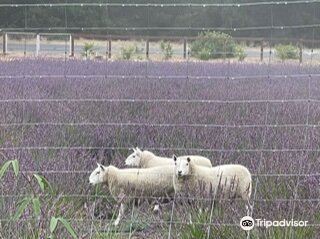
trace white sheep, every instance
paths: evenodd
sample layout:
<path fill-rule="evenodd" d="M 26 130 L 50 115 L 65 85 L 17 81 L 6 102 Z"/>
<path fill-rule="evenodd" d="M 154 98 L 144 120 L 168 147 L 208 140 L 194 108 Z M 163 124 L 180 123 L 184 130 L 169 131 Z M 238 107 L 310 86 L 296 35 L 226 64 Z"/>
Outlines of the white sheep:
<path fill-rule="evenodd" d="M 157 156 L 151 152 L 146 150 L 142 151 L 137 147 L 138 148 L 133 149 L 134 152 L 130 155 L 129 155 L 125 161 L 126 166 L 130 166 L 142 168 L 147 168 L 166 165 L 174 165 L 172 158 L 163 157 Z M 181 158 L 186 158 L 188 157 L 192 159 L 195 164 L 208 167 L 212 167 L 211 161 L 207 158 L 202 156 L 194 155 L 189 155 L 187 156 L 181 156 Z"/>
<path fill-rule="evenodd" d="M 250 204 L 250 199 L 252 188 L 252 179 L 249 171 L 245 166 L 234 164 L 226 165 L 222 165 L 210 168 L 197 165 L 188 157 L 184 158 L 173 156 L 173 160 L 175 164 L 175 171 L 173 181 L 174 188 L 176 193 L 186 192 L 190 192 L 198 190 L 200 185 L 203 185 L 203 191 L 213 193 L 214 198 L 219 193 L 225 198 L 242 198 L 246 204 L 247 214 L 249 215 L 252 208 Z"/>
<path fill-rule="evenodd" d="M 118 216 L 113 225 L 118 225 L 124 214 L 127 203 L 135 199 L 143 199 L 157 197 L 164 197 L 174 193 L 173 183 L 172 181 L 174 173 L 174 166 L 163 166 L 144 169 L 131 168 L 129 169 L 120 169 L 111 165 L 106 167 L 102 165 L 98 164 L 98 166 L 91 174 L 89 178 L 89 182 L 94 185 L 101 183 L 106 184 L 113 198 L 117 200 L 120 204 L 120 208 Z"/>
<path fill-rule="evenodd" d="M 157 156 L 153 153 L 149 151 L 146 150 L 142 151 L 137 147 L 132 149 L 134 152 L 130 155 L 128 157 L 125 161 L 126 166 L 130 166 L 142 168 L 149 168 L 154 167 L 171 165 L 174 166 L 174 161 L 173 163 L 172 158 Z M 208 167 L 212 167 L 212 165 L 209 159 L 202 156 L 194 155 L 191 155 L 187 156 L 180 156 L 183 158 L 190 157 L 196 164 L 201 165 Z M 154 207 L 153 211 L 158 212 L 156 211 L 160 211 L 160 205 L 157 203 Z"/>

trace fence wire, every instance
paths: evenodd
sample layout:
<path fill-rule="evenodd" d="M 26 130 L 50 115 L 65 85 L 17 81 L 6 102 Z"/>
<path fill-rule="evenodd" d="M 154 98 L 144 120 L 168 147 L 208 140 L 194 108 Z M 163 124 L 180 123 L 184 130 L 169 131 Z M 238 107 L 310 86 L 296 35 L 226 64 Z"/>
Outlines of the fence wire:
<path fill-rule="evenodd" d="M 237 128 L 241 129 L 252 128 L 261 128 L 265 131 L 262 136 L 262 148 L 214 148 L 184 147 L 148 147 L 148 145 L 140 145 L 143 149 L 163 151 L 175 151 L 182 152 L 186 151 L 220 153 L 220 162 L 224 153 L 243 153 L 252 152 L 260 154 L 257 170 L 252 174 L 255 184 L 252 202 L 255 210 L 257 206 L 255 203 L 282 202 L 293 204 L 291 215 L 292 218 L 298 217 L 296 210 L 298 203 L 315 203 L 319 206 L 320 199 L 316 197 L 312 198 L 300 198 L 298 191 L 303 177 L 311 178 L 320 177 L 320 173 L 303 172 L 303 159 L 299 159 L 299 167 L 297 173 L 273 173 L 267 174 L 261 172 L 263 154 L 267 152 L 278 153 L 290 152 L 319 153 L 320 149 L 310 147 L 308 135 L 309 130 L 313 128 L 319 128 L 320 124 L 310 123 L 310 103 L 320 103 L 320 99 L 316 99 L 311 93 L 311 80 L 319 81 L 320 74 L 315 72 L 296 74 L 273 74 L 271 67 L 273 54 L 271 43 L 268 58 L 268 74 L 249 75 L 245 74 L 233 75 L 230 58 L 226 60 L 228 68 L 225 75 L 217 76 L 194 75 L 190 69 L 190 41 L 187 41 L 186 71 L 181 75 L 154 75 L 150 66 L 151 62 L 147 61 L 142 62 L 143 66 L 142 75 L 114 75 L 110 73 L 111 62 L 106 58 L 104 67 L 105 74 L 90 75 L 82 74 L 68 74 L 67 67 L 69 62 L 68 55 L 68 43 L 66 38 L 64 44 L 64 68 L 62 74 L 34 74 L 20 73 L 16 75 L 0 72 L 0 80 L 36 79 L 35 85 L 43 79 L 49 79 L 53 81 L 57 79 L 75 79 L 79 80 L 102 79 L 116 84 L 116 79 L 127 80 L 141 79 L 148 80 L 172 80 L 187 79 L 184 86 L 190 87 L 190 80 L 218 80 L 233 81 L 245 79 L 251 80 L 258 79 L 266 79 L 268 83 L 267 95 L 266 99 L 197 99 L 190 95 L 183 99 L 167 98 L 160 99 L 150 98 L 141 99 L 136 97 L 128 98 L 87 98 L 83 97 L 75 98 L 24 98 L 0 98 L 0 104 L 17 103 L 23 104 L 23 115 L 25 111 L 25 103 L 69 102 L 82 103 L 93 102 L 105 102 L 142 103 L 146 104 L 153 103 L 219 104 L 266 104 L 263 124 L 209 124 L 175 123 L 129 122 L 28 122 L 26 116 L 22 115 L 22 122 L 0 122 L 0 129 L 7 128 L 31 126 L 114 126 L 122 128 L 127 127 L 138 127 L 169 128 L 163 130 L 170 130 L 177 127 L 192 128 L 221 128 L 225 130 L 229 128 Z M 24 8 L 24 27 L 1 27 L 0 32 L 14 31 L 15 33 L 31 31 L 58 31 L 52 34 L 66 34 L 70 31 L 90 32 L 103 30 L 107 33 L 117 30 L 128 32 L 145 31 L 149 37 L 156 31 L 184 31 L 188 37 L 194 31 L 218 30 L 233 33 L 240 31 L 246 31 L 253 32 L 257 30 L 270 30 L 270 43 L 274 40 L 273 33 L 280 30 L 311 29 L 313 46 L 311 50 L 313 54 L 315 38 L 315 31 L 319 29 L 320 23 L 315 23 L 316 9 L 314 11 L 312 24 L 287 25 L 274 25 L 273 8 L 279 6 L 309 4 L 320 3 L 320 0 L 307 0 L 305 1 L 281 1 L 241 3 L 178 3 L 119 3 L 70 3 L 0 4 L 0 9 L 11 8 Z M 195 27 L 191 24 L 191 7 L 202 8 L 216 7 L 217 8 L 228 7 L 239 9 L 252 6 L 263 6 L 270 11 L 270 25 L 236 27 L 232 21 L 229 27 Z M 69 17 L 67 9 L 70 7 L 121 7 L 144 8 L 147 13 L 147 21 L 144 26 L 128 26 L 124 27 L 102 26 L 85 26 L 73 27 L 68 24 Z M 266 148 L 267 128 L 304 128 L 304 146 L 300 148 Z M 306 123 L 288 123 L 272 124 L 268 123 L 271 103 L 303 103 L 307 104 L 305 115 Z M 189 22 L 187 27 L 163 26 L 159 27 L 151 26 L 150 21 L 151 15 L 150 8 L 164 8 L 185 7 L 190 9 Z M 308 78 L 308 94 L 306 98 L 274 99 L 270 96 L 271 88 L 271 81 L 275 79 L 284 79 L 294 81 L 302 78 Z M 287 178 L 292 177 L 296 178 L 293 197 L 287 198 L 257 198 L 257 192 L 262 185 L 261 177 L 272 178 Z M 33 27 L 28 25 L 28 10 L 38 7 L 53 8 L 64 7 L 64 26 Z M 12 151 L 71 150 L 128 150 L 128 147 L 108 146 L 57 146 L 49 145 L 45 146 L 29 145 L 13 146 L 0 144 L 0 152 Z M 168 227 L 169 233 L 168 238 L 174 238 L 173 234 L 174 226 L 179 224 L 188 225 L 185 221 L 175 219 L 175 214 L 178 210 L 174 202 L 170 208 L 170 219 L 159 222 L 155 221 L 147 222 L 151 224 L 163 223 Z M 31 175 L 36 173 L 64 175 L 77 174 L 88 174 L 92 171 L 84 170 L 47 170 L 43 171 L 22 169 L 19 173 Z M 106 199 L 107 195 L 75 194 L 60 194 L 61 198 L 89 198 L 94 208 L 98 205 L 98 199 Z M 88 223 L 90 228 L 89 237 L 94 238 L 96 223 L 103 220 L 96 219 L 93 210 L 90 219 L 67 218 L 71 221 Z M 239 227 L 238 223 L 212 222 L 213 215 L 211 213 L 209 222 L 192 222 L 196 225 L 211 226 Z M 130 218 L 123 221 L 130 224 L 130 238 L 133 231 L 132 224 L 137 210 L 135 204 L 132 204 Z M 7 194 L 2 190 L 1 199 L 25 197 L 30 194 Z M 182 197 L 182 199 L 195 199 L 201 201 L 209 201 L 213 198 Z M 24 37 L 24 56 L 27 56 L 27 38 Z M 320 227 L 319 223 L 309 223 L 308 227 Z M 0 218 L 0 222 L 12 222 L 12 219 Z M 36 219 L 32 218 L 22 218 L 20 221 L 31 221 Z M 141 199 L 155 199 L 157 198 L 141 196 Z M 290 229 L 290 236 L 294 238 L 293 229 Z M 230 199 L 218 199 L 222 201 L 233 201 Z M 28 90 L 23 87 L 23 96 Z M 309 62 L 314 61 L 312 53 Z M 213 234 L 209 229 L 208 238 Z M 237 202 L 241 199 L 232 199 Z M 108 220 L 102 221 L 109 224 Z M 108 52 L 108 44 L 105 51 Z M 192 144 L 196 143 L 192 138 Z M 38 197 L 46 197 L 45 194 Z M 152 51 L 148 50 L 147 55 Z M 291 165 L 291 172 L 294 171 Z"/>

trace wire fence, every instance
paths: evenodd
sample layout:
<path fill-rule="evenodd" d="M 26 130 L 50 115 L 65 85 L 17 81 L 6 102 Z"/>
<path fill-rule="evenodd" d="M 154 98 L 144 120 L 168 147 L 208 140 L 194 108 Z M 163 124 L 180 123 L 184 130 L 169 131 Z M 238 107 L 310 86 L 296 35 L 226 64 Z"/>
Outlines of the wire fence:
<path fill-rule="evenodd" d="M 104 219 L 97 218 L 95 210 L 106 214 L 101 207 L 113 199 L 105 190 L 89 188 L 88 177 L 98 161 L 122 167 L 131 147 L 136 146 L 168 156 L 173 152 L 179 154 L 187 153 L 206 154 L 214 165 L 223 164 L 230 155 L 229 163 L 241 163 L 252 170 L 253 184 L 251 199 L 253 206 L 252 216 L 275 220 L 279 218 L 309 220 L 306 230 L 301 232 L 292 227 L 281 231 L 283 237 L 296 238 L 307 235 L 311 238 L 319 238 L 319 199 L 320 169 L 318 136 L 319 122 L 318 98 L 320 73 L 317 69 L 317 52 L 316 41 L 320 23 L 316 22 L 318 11 L 312 9 L 308 24 L 280 24 L 277 20 L 277 7 L 283 7 L 283 14 L 287 6 L 311 6 L 316 10 L 320 1 L 284 1 L 237 3 L 183 3 L 174 1 L 169 3 L 94 3 L 0 3 L 0 11 L 23 9 L 20 26 L 0 25 L 0 32 L 4 33 L 2 47 L 24 52 L 23 57 L 0 61 L 0 79 L 4 87 L 0 96 L 0 106 L 4 115 L 0 124 L 0 164 L 9 159 L 19 159 L 21 166 L 20 173 L 28 179 L 26 183 L 22 182 L 23 178 L 19 176 L 16 183 L 12 183 L 12 171 L 1 186 L 0 228 L 10 228 L 18 199 L 34 195 L 27 189 L 23 189 L 19 184 L 33 188 L 32 174 L 44 174 L 60 192 L 57 198 L 69 198 L 59 206 L 69 221 L 86 223 L 83 238 L 94 238 L 107 230 L 109 236 L 114 216 L 104 215 Z M 178 46 L 182 61 L 154 62 L 151 57 L 130 62 L 110 61 L 111 43 L 103 41 L 100 51 L 104 56 L 103 60 L 90 62 L 69 58 L 68 49 L 74 47 L 70 34 L 104 34 L 106 40 L 117 34 L 123 34 L 129 39 L 141 35 L 149 39 L 154 35 L 159 38 L 176 34 L 180 37 L 189 39 Z M 247 64 L 224 57 L 223 61 L 199 62 L 192 57 L 190 48 L 196 33 L 210 30 L 223 31 L 235 36 L 240 32 L 248 32 L 250 37 L 256 32 L 263 31 L 263 41 L 269 41 L 267 55 L 262 64 Z M 203 238 L 215 238 L 230 235 L 253 239 L 256 234 L 240 234 L 239 221 L 244 215 L 241 199 L 218 198 L 220 204 L 228 203 L 227 208 L 219 205 L 227 216 L 220 212 L 211 203 L 213 198 L 192 196 L 178 198 L 182 200 L 196 200 L 211 210 L 201 222 L 200 206 L 192 221 L 195 229 L 207 232 Z M 173 201 L 163 208 L 163 217 L 155 217 L 149 210 L 151 203 L 140 207 L 133 203 L 128 206 L 127 218 L 122 223 L 129 226 L 129 237 L 135 234 L 133 224 L 140 214 L 148 238 L 175 238 L 185 230 L 189 233 L 192 228 L 187 220 L 182 220 L 185 215 L 174 194 Z M 263 25 L 242 26 L 233 20 L 229 24 L 198 26 L 192 18 L 202 14 L 199 9 L 210 8 L 239 10 L 260 7 L 270 16 Z M 137 9 L 137 15 L 144 19 L 140 25 L 135 22 L 121 25 L 120 16 L 110 25 L 76 25 L 71 12 L 72 8 L 88 9 L 105 8 Z M 277 37 L 295 30 L 307 31 L 309 55 L 302 51 L 306 64 L 300 65 L 296 62 L 282 63 L 275 61 L 274 42 Z M 50 32 L 49 37 L 63 35 L 59 43 L 45 42 L 48 51 L 58 51 L 65 61 L 42 58 L 28 58 L 36 51 L 41 52 L 41 48 L 28 45 L 28 32 L 44 34 Z M 180 25 L 157 26 L 152 20 L 154 11 L 177 8 L 188 9 L 184 12 L 188 17 Z M 33 10 L 42 8 L 47 10 L 56 9 L 65 17 L 57 26 L 36 24 L 30 17 Z M 33 217 L 30 210 L 26 210 L 19 222 L 48 221 L 53 211 L 45 208 L 41 217 Z M 196 111 L 200 116 L 209 118 L 208 123 L 197 123 L 189 113 L 195 105 L 199 105 L 214 114 Z M 221 108 L 222 118 L 231 115 L 229 105 L 234 105 L 239 112 L 233 122 L 222 121 L 214 112 L 216 106 Z M 119 103 L 130 105 L 125 108 L 133 118 L 124 118 L 109 105 Z M 149 42 L 144 46 L 147 56 L 161 52 L 157 46 L 150 51 Z M 45 205 L 48 195 L 40 192 L 38 196 Z M 303 107 L 291 111 L 288 107 L 302 103 Z M 256 235 L 271 235 L 258 227 Z M 92 104 L 89 112 L 82 112 L 81 107 Z M 246 109 L 243 105 L 252 105 L 259 113 Z M 176 116 L 175 112 L 186 115 L 185 122 Z M 279 104 L 284 107 L 275 112 L 273 104 Z M 121 53 L 122 43 L 112 49 Z M 254 54 L 260 59 L 260 44 Z M 75 108 L 61 105 L 66 103 L 75 103 Z M 150 196 L 140 196 L 140 199 L 158 199 Z M 191 213 L 194 208 L 188 204 L 184 205 Z M 85 119 L 88 114 L 98 121 Z M 210 226 L 217 227 L 219 232 L 210 230 Z M 25 232 L 20 229 L 15 236 L 19 236 Z M 250 122 L 242 121 L 250 114 Z M 284 120 L 280 120 L 274 115 L 283 116 Z M 70 209 L 77 204 L 82 205 L 75 209 Z M 220 227 L 232 228 L 229 232 Z M 261 80 L 265 83 L 260 85 L 256 82 Z M 101 221 L 107 224 L 100 228 Z M 223 55 L 229 54 L 225 48 Z M 275 154 L 281 159 L 278 163 Z M 149 95 L 143 91 L 152 91 Z M 82 51 L 82 44 L 77 51 Z M 282 81 L 276 86 L 275 81 Z M 109 116 L 117 113 L 118 117 Z M 201 226 L 209 227 L 208 231 Z M 111 211 L 119 212 L 111 207 Z M 106 16 L 111 13 L 106 10 Z M 181 104 L 188 104 L 187 108 Z"/>
<path fill-rule="evenodd" d="M 85 3 L 32 3 L 24 4 L 18 3 L 0 4 L 0 10 L 5 11 L 21 11 L 23 16 L 17 25 L 11 28 L 10 18 L 0 26 L 0 31 L 13 36 L 12 43 L 3 42 L 3 48 L 6 55 L 8 46 L 12 52 L 23 51 L 24 56 L 34 51 L 36 55 L 43 50 L 43 56 L 54 55 L 60 56 L 67 55 L 70 47 L 70 55 L 74 57 L 74 46 L 80 57 L 86 44 L 81 40 L 75 47 L 74 39 L 68 38 L 73 33 L 88 33 L 103 32 L 102 36 L 107 36 L 108 42 L 103 41 L 97 43 L 94 51 L 98 59 L 111 57 L 111 48 L 115 53 L 114 59 L 121 57 L 121 49 L 125 45 L 131 45 L 133 41 L 115 42 L 115 46 L 111 47 L 111 38 L 116 35 L 127 36 L 127 41 L 140 35 L 146 39 L 146 46 L 134 42 L 140 50 L 145 52 L 145 58 L 141 52 L 137 55 L 137 59 L 147 59 L 153 55 L 155 60 L 162 59 L 160 43 L 149 45 L 149 37 L 159 37 L 158 41 L 180 34 L 183 44 L 173 45 L 173 54 L 176 59 L 191 59 L 190 52 L 191 37 L 197 35 L 198 32 L 211 30 L 222 31 L 235 35 L 241 31 L 246 36 L 259 35 L 258 32 L 262 32 L 262 37 L 258 46 L 249 46 L 244 49 L 249 62 L 263 60 L 263 49 L 267 43 L 273 46 L 277 37 L 294 33 L 298 34 L 304 31 L 304 36 L 294 40 L 290 37 L 282 42 L 293 42 L 300 47 L 300 62 L 312 63 L 319 60 L 319 53 L 316 49 L 319 24 L 317 11 L 318 1 L 274 1 L 272 2 L 230 3 L 195 3 L 191 2 L 147 3 L 130 3 L 126 2 L 116 3 L 105 2 Z M 205 22 L 202 18 L 200 25 L 192 21 L 192 17 L 203 17 L 207 10 L 225 9 L 226 15 L 230 15 L 230 19 L 221 19 L 222 24 L 216 24 L 214 20 Z M 309 21 L 302 21 L 298 20 L 296 24 L 283 20 L 282 13 L 287 10 L 294 11 L 294 6 L 301 7 L 309 14 Z M 238 19 L 237 11 L 247 11 L 246 14 L 252 14 L 251 8 L 266 15 L 263 20 L 259 19 L 259 23 L 248 26 L 246 22 L 241 25 L 242 19 Z M 179 9 L 176 14 L 184 20 L 174 23 L 159 23 L 166 26 L 159 26 L 158 18 L 153 19 L 149 15 L 165 14 L 173 9 Z M 101 18 L 94 26 L 75 20 L 80 17 L 74 14 L 76 8 L 86 16 L 92 15 L 93 8 L 107 20 Z M 122 22 L 112 15 L 118 15 L 122 11 L 126 11 L 128 15 L 135 14 L 136 21 Z M 37 11 L 41 10 L 48 11 L 49 15 L 60 18 L 56 27 L 48 24 L 46 15 L 41 16 Z M 249 44 L 258 40 L 241 39 Z M 38 33 L 39 39 L 30 42 L 33 33 L 34 39 Z M 37 21 L 31 17 L 35 13 L 39 15 Z M 223 55 L 229 55 L 228 49 L 223 49 Z M 46 42 L 51 37 L 57 42 Z M 44 43 L 40 51 L 40 42 L 43 38 Z M 17 36 L 20 41 L 14 41 Z M 301 46 L 305 41 L 306 47 Z M 6 34 L 3 39 L 8 39 Z M 273 35 L 270 37 L 271 31 Z"/>

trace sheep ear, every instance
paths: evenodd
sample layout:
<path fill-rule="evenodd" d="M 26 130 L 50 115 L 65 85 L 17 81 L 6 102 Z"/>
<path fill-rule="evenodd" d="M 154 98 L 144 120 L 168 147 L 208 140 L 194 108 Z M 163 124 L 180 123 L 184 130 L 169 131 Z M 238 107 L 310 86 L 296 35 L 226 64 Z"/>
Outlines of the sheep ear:
<path fill-rule="evenodd" d="M 105 170 L 105 167 L 102 165 L 98 163 L 97 162 L 98 167 L 103 171 Z"/>
<path fill-rule="evenodd" d="M 176 161 L 177 159 L 176 155 L 173 155 L 173 160 Z"/>
<path fill-rule="evenodd" d="M 187 161 L 190 162 L 191 161 L 190 157 L 187 157 Z"/>
<path fill-rule="evenodd" d="M 135 152 L 133 153 L 136 153 L 136 149 L 134 148 L 131 149 Z"/>
<path fill-rule="evenodd" d="M 141 154 L 142 152 L 137 146 L 136 149 L 136 153 Z"/>

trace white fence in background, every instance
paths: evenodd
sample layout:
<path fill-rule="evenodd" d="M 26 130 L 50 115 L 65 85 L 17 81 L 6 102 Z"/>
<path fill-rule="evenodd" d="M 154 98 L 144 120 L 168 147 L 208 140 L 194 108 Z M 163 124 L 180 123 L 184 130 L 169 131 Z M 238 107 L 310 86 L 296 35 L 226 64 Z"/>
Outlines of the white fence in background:
<path fill-rule="evenodd" d="M 2 51 L 3 55 L 15 55 L 19 56 L 23 55 L 25 56 L 29 54 L 36 57 L 44 55 L 57 55 L 57 51 L 60 56 L 60 53 L 71 56 L 73 56 L 74 52 L 73 38 L 71 34 L 67 33 L 42 33 L 20 32 L 6 32 L 3 34 L 2 43 L 3 47 Z M 51 40 L 47 43 L 44 43 L 49 39 Z"/>

